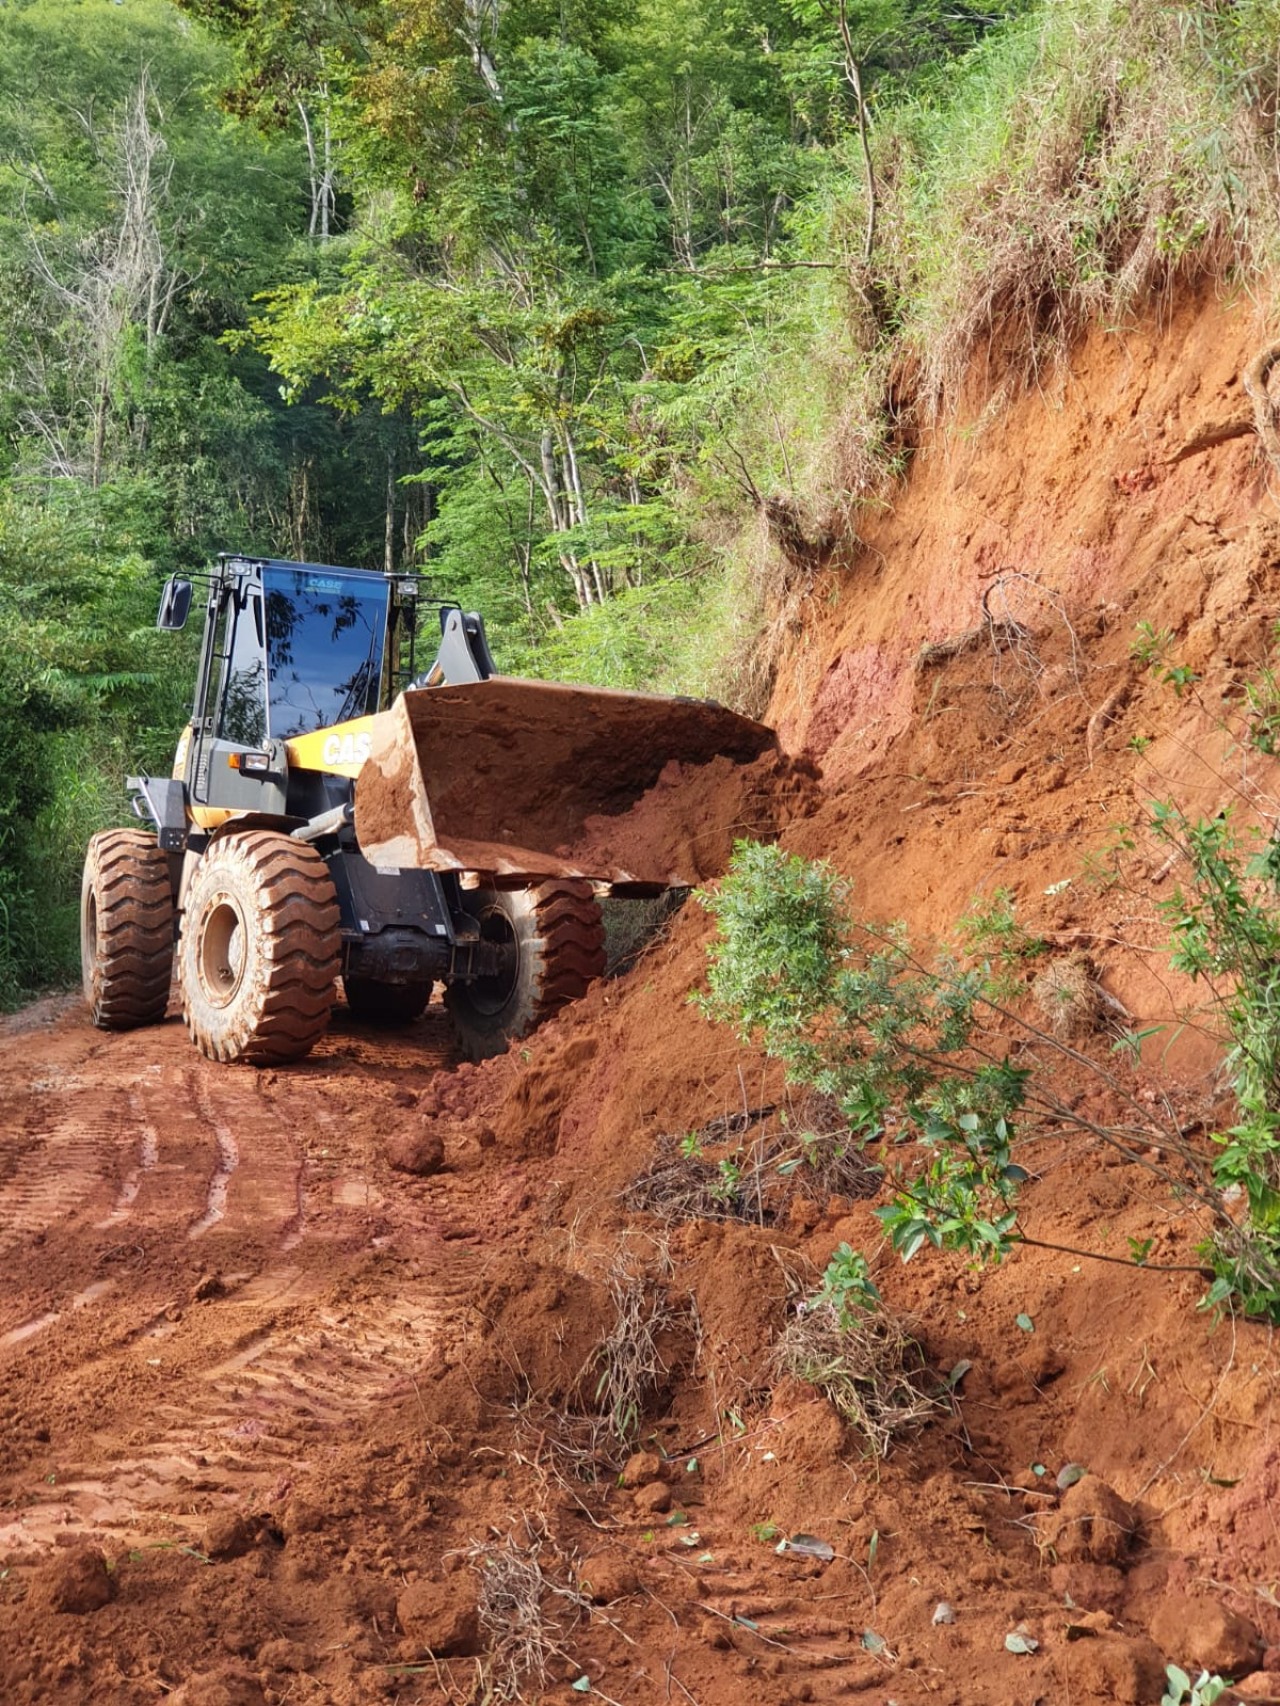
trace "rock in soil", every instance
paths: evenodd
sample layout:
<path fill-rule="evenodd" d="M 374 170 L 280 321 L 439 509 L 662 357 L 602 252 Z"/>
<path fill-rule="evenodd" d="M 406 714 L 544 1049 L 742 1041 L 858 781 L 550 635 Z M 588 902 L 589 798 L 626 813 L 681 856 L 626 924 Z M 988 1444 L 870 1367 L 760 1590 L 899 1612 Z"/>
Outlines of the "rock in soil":
<path fill-rule="evenodd" d="M 1066 1491 L 1057 1509 L 1042 1514 L 1037 1525 L 1040 1542 L 1060 1563 L 1083 1562 L 1101 1565 L 1120 1566 L 1126 1558 L 1137 1526 L 1136 1513 L 1108 1484 L 1092 1476 L 1087 1476 Z"/>
<path fill-rule="evenodd" d="M 396 1601 L 396 1615 L 403 1633 L 418 1651 L 437 1657 L 471 1656 L 479 1650 L 479 1625 L 474 1593 L 468 1584 L 419 1581 L 406 1588 Z"/>
<path fill-rule="evenodd" d="M 1150 1635 L 1170 1660 L 1187 1669 L 1199 1667 L 1225 1676 L 1242 1675 L 1252 1671 L 1262 1657 L 1262 1644 L 1252 1623 L 1216 1600 L 1174 1596 L 1164 1601 L 1152 1620 Z"/>
<path fill-rule="evenodd" d="M 385 1151 L 386 1157 L 391 1166 L 399 1171 L 424 1177 L 438 1173 L 444 1162 L 444 1145 L 439 1133 L 428 1126 L 415 1131 L 404 1131 L 394 1134 L 387 1142 Z"/>
<path fill-rule="evenodd" d="M 581 1573 L 582 1588 L 595 1604 L 608 1604 L 636 1592 L 639 1584 L 636 1571 L 622 1552 L 603 1552 L 583 1562 Z"/>
<path fill-rule="evenodd" d="M 28 1599 L 33 1608 L 50 1612 L 83 1615 L 99 1609 L 115 1597 L 115 1582 L 108 1572 L 105 1557 L 97 1547 L 78 1546 L 66 1551 L 56 1553 L 37 1569 L 32 1580 Z"/>

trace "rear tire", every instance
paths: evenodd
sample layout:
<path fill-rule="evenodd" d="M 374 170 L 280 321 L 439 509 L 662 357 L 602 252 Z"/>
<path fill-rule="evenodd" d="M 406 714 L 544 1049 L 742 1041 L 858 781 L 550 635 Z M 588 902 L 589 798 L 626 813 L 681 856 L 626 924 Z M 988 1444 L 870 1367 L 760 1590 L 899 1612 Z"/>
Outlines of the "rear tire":
<path fill-rule="evenodd" d="M 341 947 L 339 910 L 332 881 L 323 858 L 311 847 L 281 833 L 259 830 L 232 834 L 214 842 L 200 860 L 187 893 L 179 949 L 179 971 L 186 1025 L 195 1045 L 210 1059 L 267 1066 L 296 1060 L 307 1054 L 326 1031 L 335 997 Z"/>
<path fill-rule="evenodd" d="M 479 890 L 464 892 L 463 905 L 479 922 L 484 940 L 508 944 L 510 963 L 501 975 L 450 984 L 444 999 L 467 1057 L 476 1062 L 502 1052 L 512 1040 L 523 1037 L 566 1004 L 580 997 L 605 968 L 604 931 L 600 910 L 589 882 L 553 878 L 535 889 L 511 891 Z"/>
<path fill-rule="evenodd" d="M 406 1025 L 420 1017 L 429 1003 L 433 985 L 431 981 L 402 984 L 394 984 L 370 978 L 347 976 L 342 980 L 348 1007 L 357 1019 L 382 1028 L 394 1028 Z"/>
<path fill-rule="evenodd" d="M 171 986 L 174 952 L 174 913 L 168 859 L 153 836 L 141 830 L 117 829 L 94 834 L 87 850 L 82 879 L 80 939 L 83 989 L 94 1025 L 102 1029 L 125 1030 L 159 1022 L 164 1018 Z"/>

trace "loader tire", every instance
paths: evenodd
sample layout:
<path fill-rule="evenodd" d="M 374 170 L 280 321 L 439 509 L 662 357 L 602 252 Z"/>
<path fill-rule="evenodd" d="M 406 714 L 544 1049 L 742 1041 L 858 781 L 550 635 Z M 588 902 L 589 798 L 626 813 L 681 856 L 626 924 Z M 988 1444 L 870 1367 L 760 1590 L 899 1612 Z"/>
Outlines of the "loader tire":
<path fill-rule="evenodd" d="M 357 1019 L 379 1027 L 392 1028 L 406 1025 L 420 1017 L 429 1003 L 433 985 L 431 981 L 395 984 L 365 977 L 344 977 L 343 986 L 348 1007 Z"/>
<path fill-rule="evenodd" d="M 477 1062 L 503 1051 L 511 1041 L 524 1036 L 567 1003 L 580 997 L 605 968 L 604 930 L 600 911 L 589 882 L 554 878 L 533 889 L 510 891 L 476 890 L 463 893 L 464 906 L 480 923 L 483 938 L 510 948 L 509 962 L 502 974 L 448 985 L 445 1001 L 467 1057 Z"/>
<path fill-rule="evenodd" d="M 307 1054 L 327 1029 L 335 997 L 341 945 L 339 907 L 325 860 L 311 847 L 275 831 L 251 830 L 214 841 L 197 865 L 186 896 L 178 955 L 185 1022 L 194 1044 L 210 1059 L 267 1066 L 296 1060 Z"/>
<path fill-rule="evenodd" d="M 141 830 L 121 829 L 96 833 L 89 843 L 82 878 L 80 939 L 83 989 L 94 1025 L 107 1030 L 123 1030 L 159 1022 L 165 1015 L 171 984 L 174 954 L 174 912 L 168 860 L 153 836 Z"/>

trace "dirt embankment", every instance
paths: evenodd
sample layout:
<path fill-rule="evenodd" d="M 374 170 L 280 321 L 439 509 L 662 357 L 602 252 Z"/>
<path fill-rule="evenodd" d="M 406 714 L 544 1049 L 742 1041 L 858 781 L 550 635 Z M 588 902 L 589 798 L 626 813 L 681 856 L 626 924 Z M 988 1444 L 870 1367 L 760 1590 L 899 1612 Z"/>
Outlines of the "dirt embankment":
<path fill-rule="evenodd" d="M 898 1265 L 880 1245 L 874 1179 L 855 1173 L 726 1208 L 716 1159 L 743 1143 L 783 1148 L 824 1110 L 792 1104 L 775 1073 L 687 1005 L 703 967 L 709 921 L 690 905 L 641 959 L 509 1056 L 480 1069 L 458 1066 L 437 1010 L 389 1042 L 344 1021 L 301 1068 L 253 1075 L 198 1060 L 175 1022 L 128 1038 L 92 1033 L 74 1003 L 36 1008 L 0 1031 L 0 1232 L 9 1280 L 0 1313 L 0 1698 L 17 1701 L 341 1702 L 497 1700 L 531 1629 L 546 1637 L 522 1698 L 729 1706 L 858 1698 L 949 1706 L 1158 1701 L 1165 1660 L 1253 1678 L 1254 1699 L 1280 1695 L 1277 1372 L 1270 1334 L 1196 1314 L 1200 1277 L 1127 1266 L 1130 1237 L 1164 1262 L 1195 1264 L 1192 1216 L 1159 1183 L 1079 1144 L 1038 1145 L 1025 1218 L 1036 1238 L 1122 1258 L 1117 1264 L 1041 1248 L 980 1274 L 955 1257 Z M 787 800 L 745 814 L 853 877 L 859 903 L 927 935 L 949 927 L 975 896 L 1010 889 L 1029 927 L 1088 960 L 1107 994 L 1142 1022 L 1169 1008 L 1156 905 L 1177 879 L 1140 835 L 1118 874 L 1088 882 L 1087 864 L 1153 792 L 1216 809 L 1241 790 L 1240 762 L 1222 733 L 1280 618 L 1280 526 L 1238 376 L 1259 341 L 1247 306 L 1206 299 L 1123 335 L 1091 337 L 1063 378 L 927 442 L 899 499 L 820 585 L 774 710 L 794 771 Z M 841 1241 L 862 1249 L 955 1399 L 884 1463 L 867 1458 L 829 1403 L 774 1365 L 776 1337 Z M 1150 1045 L 1137 1094 L 1175 1080 L 1188 1106 L 1213 1113 L 1206 1047 Z M 1169 633 L 1175 663 L 1196 673 L 1179 698 L 1131 656 L 1138 622 Z M 707 1169 L 679 1174 L 693 1218 L 657 1214 L 662 1169 L 700 1129 Z M 645 1446 L 626 1469 L 610 1422 Z M 777 1551 L 799 1533 L 826 1546 Z"/>

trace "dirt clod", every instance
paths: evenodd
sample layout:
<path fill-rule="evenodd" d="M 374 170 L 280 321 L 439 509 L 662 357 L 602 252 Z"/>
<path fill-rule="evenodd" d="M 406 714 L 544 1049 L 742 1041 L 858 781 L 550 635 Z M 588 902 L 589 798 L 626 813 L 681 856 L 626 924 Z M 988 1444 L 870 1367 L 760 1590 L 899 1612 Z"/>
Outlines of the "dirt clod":
<path fill-rule="evenodd" d="M 626 1463 L 621 1473 L 621 1483 L 626 1486 L 637 1487 L 652 1481 L 664 1479 L 665 1461 L 656 1453 L 647 1451 L 634 1453 Z"/>
<path fill-rule="evenodd" d="M 29 1602 L 34 1608 L 56 1613 L 83 1615 L 100 1609 L 115 1597 L 115 1583 L 100 1549 L 92 1546 L 78 1546 L 54 1554 L 34 1572 L 29 1593 Z"/>
<path fill-rule="evenodd" d="M 1202 1667 L 1210 1672 L 1229 1676 L 1247 1674 L 1260 1662 L 1263 1648 L 1258 1633 L 1253 1624 L 1215 1599 L 1174 1595 L 1166 1599 L 1152 1619 L 1150 1635 L 1170 1660 L 1184 1667 Z"/>
<path fill-rule="evenodd" d="M 1050 1584 L 1055 1595 L 1064 1603 L 1069 1601 L 1086 1613 L 1096 1610 L 1111 1614 L 1116 1613 L 1124 1603 L 1126 1588 L 1124 1572 L 1116 1567 L 1086 1562 L 1054 1564 L 1049 1573 Z"/>
<path fill-rule="evenodd" d="M 169 1706 L 265 1706 L 265 1698 L 260 1681 L 249 1672 L 237 1667 L 222 1670 L 198 1673 L 189 1677 L 180 1687 L 168 1696 Z"/>
<path fill-rule="evenodd" d="M 1268 1671 L 1258 1671 L 1245 1676 L 1235 1684 L 1235 1692 L 1243 1700 L 1273 1701 L 1280 1698 L 1280 1672 Z"/>
<path fill-rule="evenodd" d="M 1138 1523 L 1136 1513 L 1107 1483 L 1093 1476 L 1087 1476 L 1066 1491 L 1057 1509 L 1043 1514 L 1038 1524 L 1040 1543 L 1058 1562 L 1118 1566 L 1126 1560 Z"/>
<path fill-rule="evenodd" d="M 241 1557 L 253 1547 L 259 1526 L 240 1513 L 226 1512 L 214 1517 L 206 1527 L 202 1549 L 210 1557 L 217 1560 L 227 1560 Z"/>
<path fill-rule="evenodd" d="M 637 1572 L 624 1553 L 617 1551 L 607 1551 L 596 1555 L 582 1564 L 581 1587 L 595 1604 L 608 1604 L 636 1592 L 639 1584 Z"/>
<path fill-rule="evenodd" d="M 1068 1685 L 1067 1698 L 1114 1702 L 1119 1706 L 1143 1706 L 1159 1698 L 1165 1681 L 1164 1665 L 1160 1653 L 1149 1640 L 1108 1635 L 1101 1638 L 1078 1641 L 1064 1646 L 1063 1659 Z"/>
<path fill-rule="evenodd" d="M 660 1514 L 670 1509 L 672 1498 L 670 1487 L 664 1481 L 654 1481 L 636 1488 L 633 1497 L 633 1502 L 637 1511 L 643 1513 Z"/>
<path fill-rule="evenodd" d="M 394 1133 L 387 1141 L 385 1152 L 389 1164 L 398 1171 L 424 1177 L 437 1173 L 444 1163 L 445 1151 L 443 1139 L 433 1127 L 426 1125 L 415 1131 L 409 1130 Z"/>
<path fill-rule="evenodd" d="M 460 1578 L 446 1583 L 423 1581 L 413 1583 L 402 1592 L 396 1602 L 396 1617 L 406 1637 L 422 1652 L 437 1657 L 465 1656 L 477 1653 L 479 1645 L 479 1625 L 474 1589 L 467 1580 Z"/>

